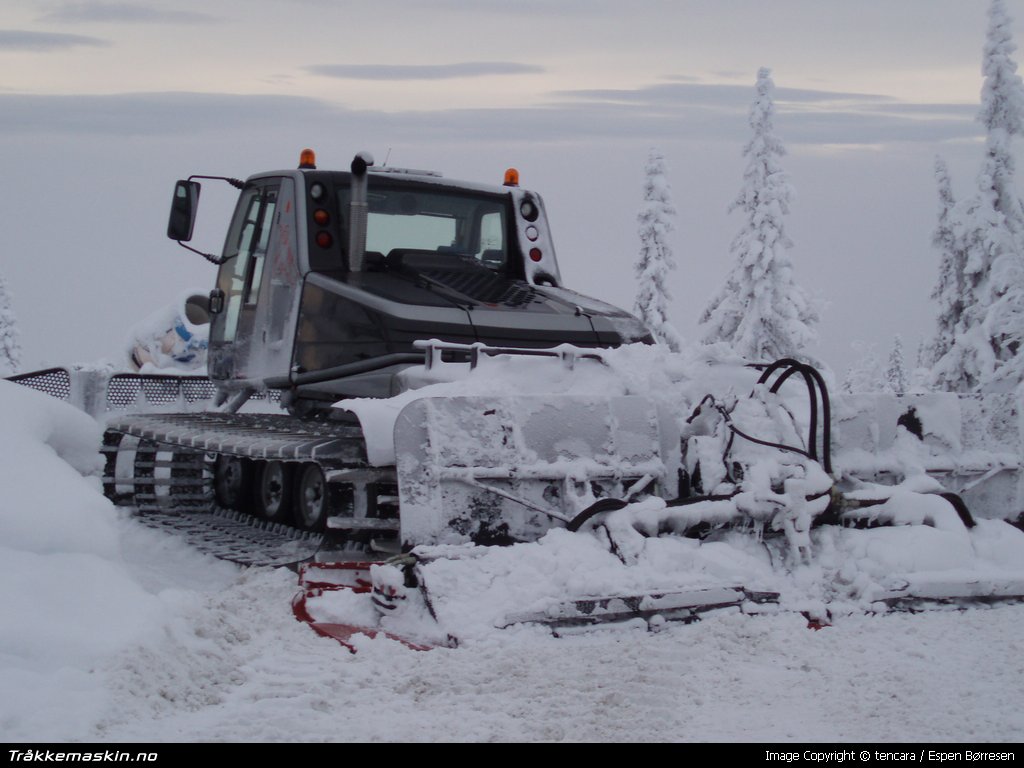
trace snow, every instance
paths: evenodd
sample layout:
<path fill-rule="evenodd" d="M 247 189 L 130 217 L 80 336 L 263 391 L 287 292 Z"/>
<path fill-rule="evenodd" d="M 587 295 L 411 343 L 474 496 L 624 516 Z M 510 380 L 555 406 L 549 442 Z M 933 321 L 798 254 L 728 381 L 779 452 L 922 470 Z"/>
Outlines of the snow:
<path fill-rule="evenodd" d="M 459 648 L 415 652 L 387 638 L 357 637 L 355 655 L 294 619 L 290 608 L 297 577 L 285 569 L 242 569 L 201 556 L 171 536 L 145 529 L 102 499 L 97 473 L 98 426 L 91 418 L 43 396 L 0 381 L 0 486 L 4 490 L 0 516 L 0 608 L 7 619 L 0 627 L 0 736 L 6 741 L 854 741 L 1014 741 L 1024 737 L 1024 671 L 1018 662 L 1024 643 L 1024 605 L 908 615 L 859 611 L 860 591 L 900 568 L 969 567 L 982 559 L 992 575 L 1020 561 L 1020 544 L 1001 521 L 984 521 L 970 536 L 941 528 L 875 529 L 840 538 L 825 530 L 815 536 L 816 564 L 781 574 L 756 538 L 738 534 L 707 545 L 676 537 L 644 539 L 630 568 L 611 555 L 596 536 L 555 531 L 539 542 L 433 561 L 428 577 L 438 593 L 437 612 L 464 637 Z M 683 587 L 735 578 L 754 586 L 788 585 L 809 602 L 824 572 L 845 590 L 850 612 L 836 614 L 833 626 L 815 632 L 791 609 L 751 616 L 725 611 L 690 626 L 665 625 L 659 633 L 624 627 L 558 639 L 535 626 L 493 627 L 503 611 L 541 608 L 562 590 L 600 592 L 657 585 Z M 578 386 L 625 390 L 642 380 L 661 386 L 680 377 L 683 363 L 673 356 L 656 365 L 643 351 L 623 350 L 612 371 L 579 377 Z M 322 617 L 370 619 L 364 596 L 345 594 L 309 604 Z M 659 515 L 667 511 L 649 502 L 623 515 Z M 922 530 L 937 543 L 921 549 Z"/>
<path fill-rule="evenodd" d="M 101 681 L 92 671 L 93 666 L 152 634 L 164 608 L 163 583 L 152 584 L 132 571 L 139 566 L 122 552 L 126 538 L 125 523 L 102 494 L 97 474 L 102 465 L 98 452 L 100 426 L 88 416 L 56 400 L 8 382 L 0 381 L 0 421 L 4 426 L 4 439 L 0 444 L 3 495 L 0 510 L 0 615 L 7 617 L 0 627 L 0 733 L 12 739 L 87 738 L 93 725 L 86 716 L 107 696 Z M 192 562 L 197 559 L 193 552 L 180 554 Z M 149 546 L 146 536 L 137 538 L 140 546 Z M 220 569 L 218 563 L 210 569 L 214 576 Z"/>
<path fill-rule="evenodd" d="M 20 335 L 18 326 L 5 279 L 0 274 L 0 375 L 8 376 L 19 372 L 21 357 Z"/>

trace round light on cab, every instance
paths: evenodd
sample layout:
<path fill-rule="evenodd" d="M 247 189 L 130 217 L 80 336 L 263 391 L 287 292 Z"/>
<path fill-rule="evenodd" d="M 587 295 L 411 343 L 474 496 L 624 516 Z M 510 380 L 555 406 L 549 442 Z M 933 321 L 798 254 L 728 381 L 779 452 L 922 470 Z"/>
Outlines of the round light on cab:
<path fill-rule="evenodd" d="M 315 152 L 309 148 L 304 148 L 300 154 L 299 169 L 316 169 L 316 159 Z"/>
<path fill-rule="evenodd" d="M 543 254 L 539 248 L 532 248 L 529 252 L 529 256 L 532 261 L 536 262 L 540 262 L 543 258 Z"/>
<path fill-rule="evenodd" d="M 530 222 L 536 221 L 539 215 L 539 210 L 536 204 L 531 200 L 527 199 L 522 201 L 520 208 L 520 213 L 524 219 Z"/>

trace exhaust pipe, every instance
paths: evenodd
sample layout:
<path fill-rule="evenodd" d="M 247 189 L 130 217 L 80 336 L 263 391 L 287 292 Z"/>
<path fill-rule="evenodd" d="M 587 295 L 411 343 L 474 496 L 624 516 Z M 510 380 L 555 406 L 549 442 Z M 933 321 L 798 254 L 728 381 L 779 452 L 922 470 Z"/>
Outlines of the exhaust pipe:
<path fill-rule="evenodd" d="M 350 272 L 362 272 L 363 268 L 366 245 L 368 214 L 368 186 L 367 169 L 374 164 L 373 156 L 367 152 L 359 152 L 353 159 L 351 166 L 351 197 L 350 204 L 348 258 Z"/>

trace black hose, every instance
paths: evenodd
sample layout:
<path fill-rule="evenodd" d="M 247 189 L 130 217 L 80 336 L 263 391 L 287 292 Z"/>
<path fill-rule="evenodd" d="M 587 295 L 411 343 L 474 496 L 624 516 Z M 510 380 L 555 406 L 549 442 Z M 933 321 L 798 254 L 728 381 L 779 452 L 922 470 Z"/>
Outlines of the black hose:
<path fill-rule="evenodd" d="M 582 525 L 592 518 L 601 513 L 620 510 L 630 503 L 622 499 L 608 498 L 603 498 L 593 503 L 571 520 L 566 527 L 570 532 L 578 532 Z"/>
<path fill-rule="evenodd" d="M 801 448 L 759 439 L 745 433 L 728 420 L 727 423 L 728 428 L 735 434 L 753 443 L 760 445 L 798 454 L 813 460 L 817 460 L 815 456 L 810 452 Z"/>
<path fill-rule="evenodd" d="M 766 383 L 773 373 L 783 367 L 788 366 L 787 370 L 779 377 L 769 390 L 773 394 L 777 393 L 782 384 L 793 374 L 799 372 L 803 377 L 808 390 L 810 417 L 809 425 L 808 452 L 809 457 L 818 460 L 817 443 L 817 422 L 818 414 L 817 394 L 812 381 L 808 374 L 802 368 L 802 364 L 792 358 L 785 358 L 775 362 L 766 370 L 762 374 L 757 383 L 762 384 Z"/>
<path fill-rule="evenodd" d="M 705 502 L 712 502 L 729 501 L 741 492 L 737 490 L 729 494 L 715 494 L 696 496 L 685 498 L 679 498 L 666 502 L 666 506 L 673 507 L 685 506 Z"/>
<path fill-rule="evenodd" d="M 831 406 L 827 386 L 820 372 L 814 367 L 791 358 L 784 358 L 765 366 L 757 384 L 765 384 L 774 373 L 782 368 L 787 368 L 770 387 L 770 392 L 777 393 L 785 381 L 795 373 L 801 374 L 807 386 L 810 400 L 810 419 L 808 447 L 810 457 L 818 461 L 817 443 L 818 439 L 817 417 L 818 399 L 821 399 L 821 462 L 826 472 L 832 475 L 831 452 Z M 762 365 L 755 365 L 756 369 Z"/>
<path fill-rule="evenodd" d="M 965 527 L 969 529 L 975 527 L 976 523 L 974 519 L 962 497 L 955 493 L 951 492 L 944 492 L 939 494 L 944 499 L 953 506 Z"/>

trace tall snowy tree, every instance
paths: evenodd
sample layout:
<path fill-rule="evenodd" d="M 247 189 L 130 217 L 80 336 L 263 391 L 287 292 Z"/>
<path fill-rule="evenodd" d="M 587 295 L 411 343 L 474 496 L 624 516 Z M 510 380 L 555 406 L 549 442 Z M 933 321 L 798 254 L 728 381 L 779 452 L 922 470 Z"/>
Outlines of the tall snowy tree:
<path fill-rule="evenodd" d="M 7 376 L 18 372 L 20 366 L 21 352 L 18 330 L 5 281 L 0 275 L 0 376 Z"/>
<path fill-rule="evenodd" d="M 989 10 L 989 23 L 983 57 L 984 81 L 979 119 L 987 130 L 985 161 L 979 179 L 979 190 L 983 203 L 983 214 L 979 221 L 984 246 L 976 251 L 980 256 L 969 268 L 990 259 L 990 273 L 986 295 L 981 297 L 987 307 L 982 329 L 991 346 L 993 363 L 991 372 L 985 371 L 986 384 L 1002 380 L 1016 385 L 1022 381 L 1022 360 L 1016 354 L 1024 337 L 1024 266 L 1021 248 L 1024 235 L 1024 214 L 1014 183 L 1015 166 L 1010 146 L 1011 138 L 1024 132 L 1024 87 L 1011 56 L 1016 49 L 1011 36 L 1011 23 L 1002 0 L 992 0 Z"/>
<path fill-rule="evenodd" d="M 773 82 L 769 68 L 762 68 L 758 73 L 755 99 L 748 118 L 754 134 L 742 152 L 747 161 L 742 190 L 728 210 L 739 210 L 745 219 L 729 249 L 736 260 L 724 286 L 707 306 L 701 318 L 704 343 L 726 342 L 741 356 L 754 360 L 766 360 L 800 355 L 804 347 L 816 337 L 814 328 L 819 318 L 815 304 L 794 281 L 792 264 L 786 253 L 791 244 L 784 231 L 783 219 L 794 196 L 793 189 L 778 160 L 786 151 L 774 132 Z"/>
<path fill-rule="evenodd" d="M 939 275 L 931 295 L 938 308 L 935 333 L 924 349 L 923 363 L 932 368 L 931 383 L 943 391 L 966 392 L 975 390 L 980 384 L 977 352 L 983 303 L 979 304 L 977 292 L 984 274 L 977 272 L 967 273 L 968 253 L 980 248 L 980 231 L 968 222 L 977 222 L 983 203 L 978 195 L 958 203 L 954 198 L 948 168 L 941 158 L 935 157 L 935 172 L 939 201 L 938 223 L 932 241 L 939 254 Z"/>
<path fill-rule="evenodd" d="M 928 364 L 934 364 L 949 352 L 958 333 L 959 325 L 963 320 L 966 288 L 964 274 L 966 255 L 956 234 L 953 217 L 955 204 L 948 167 L 943 159 L 937 156 L 935 160 L 935 175 L 938 188 L 939 205 L 938 224 L 932 238 L 933 245 L 939 252 L 939 276 L 931 295 L 938 308 L 935 334 L 926 347 L 925 356 Z"/>
<path fill-rule="evenodd" d="M 667 234 L 674 229 L 672 219 L 677 214 L 672 202 L 664 158 L 657 150 L 651 149 L 646 164 L 642 206 L 638 214 L 638 231 L 641 244 L 635 270 L 638 285 L 634 311 L 651 331 L 656 340 L 678 353 L 681 347 L 681 338 L 668 319 L 668 304 L 671 298 L 667 282 L 668 273 L 675 268 L 673 253 L 667 239 Z"/>
<path fill-rule="evenodd" d="M 1017 355 L 1024 338 L 1024 210 L 1014 184 L 1015 169 L 1010 140 L 1024 131 L 1024 86 L 1011 55 L 1016 49 L 1011 36 L 1011 25 L 1003 0 L 992 0 L 988 12 L 989 20 L 983 54 L 982 72 L 984 77 L 978 119 L 986 128 L 985 157 L 978 177 L 976 194 L 956 205 L 947 221 L 953 247 L 961 251 L 963 281 L 960 305 L 962 313 L 950 347 L 936 359 L 932 379 L 940 387 L 954 391 L 976 391 L 983 388 L 1012 388 L 1024 381 L 1024 356 Z M 948 281 L 945 259 L 940 266 L 939 286 Z M 940 316 L 936 343 L 944 330 L 944 319 Z M 940 306 L 940 314 L 952 305 Z M 938 342 L 933 352 L 941 352 Z"/>

